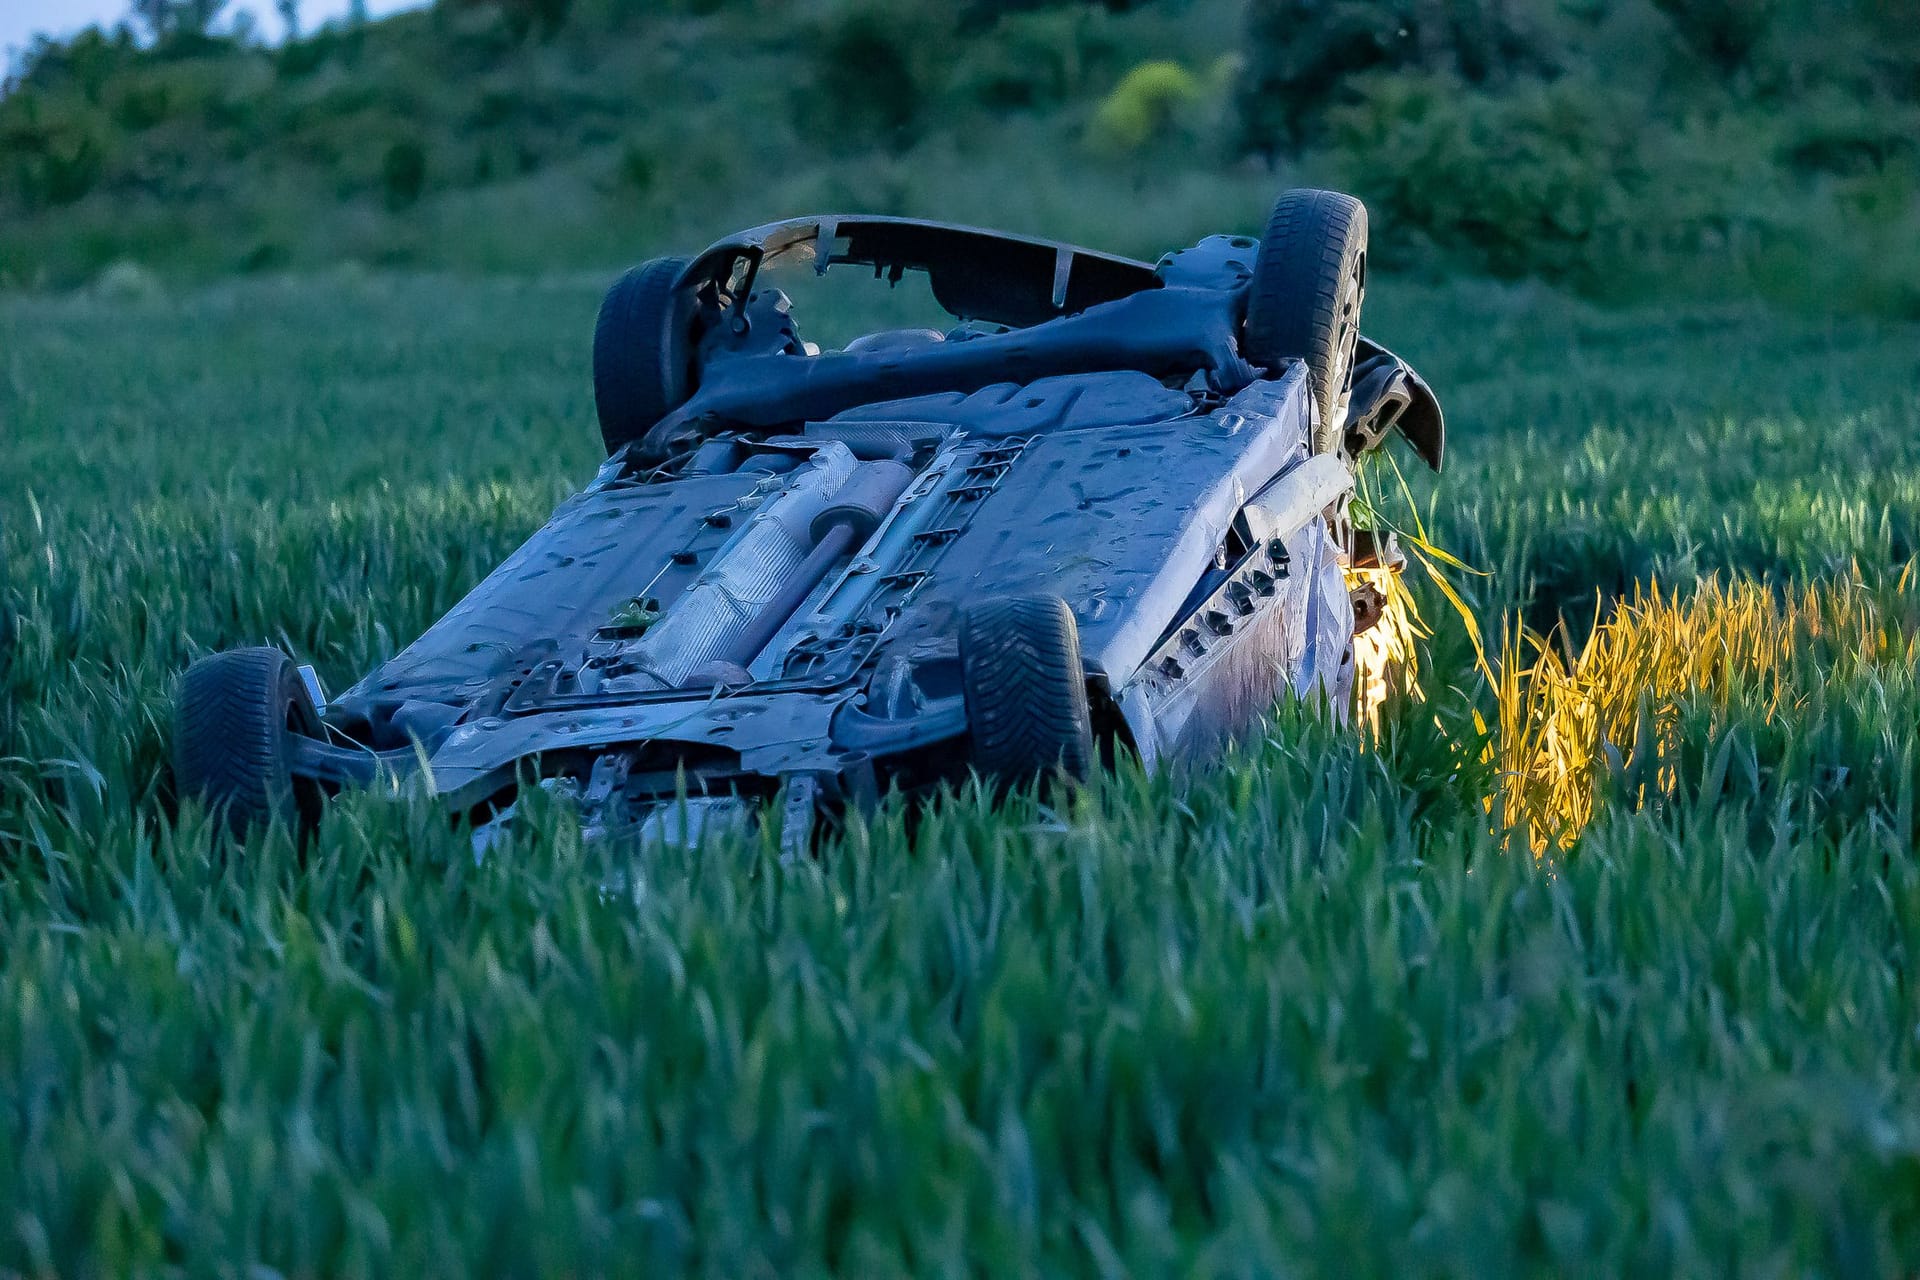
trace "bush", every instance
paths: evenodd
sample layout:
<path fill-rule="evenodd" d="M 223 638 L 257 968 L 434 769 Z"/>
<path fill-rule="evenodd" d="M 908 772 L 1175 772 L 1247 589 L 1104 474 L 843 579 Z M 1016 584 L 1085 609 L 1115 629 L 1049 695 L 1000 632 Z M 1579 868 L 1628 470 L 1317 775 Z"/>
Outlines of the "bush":
<path fill-rule="evenodd" d="M 246 114 L 245 99 L 259 87 L 248 73 L 263 70 L 258 62 L 228 56 L 167 62 L 128 69 L 105 94 L 114 126 L 129 133 L 138 133 L 173 121 L 198 116 L 206 123 L 218 128 L 242 122 Z"/>
<path fill-rule="evenodd" d="M 1651 0 L 1667 17 L 1691 52 L 1724 75 L 1745 69 L 1759 46 L 1769 37 L 1781 7 L 1777 0 Z"/>
<path fill-rule="evenodd" d="M 572 0 L 568 13 L 568 27 L 576 32 L 601 33 L 618 30 L 629 25 L 658 19 L 664 15 L 693 18 L 709 18 L 733 10 L 752 11 L 757 0 Z"/>
<path fill-rule="evenodd" d="M 204 41 L 216 38 L 219 21 L 226 8 L 226 0 L 131 0 L 130 9 L 132 17 L 144 27 L 157 45 L 176 45 L 186 49 L 196 48 Z"/>
<path fill-rule="evenodd" d="M 658 150 L 645 141 L 631 138 L 623 142 L 616 171 L 620 187 L 639 195 L 645 195 L 651 192 L 657 182 L 661 165 Z"/>
<path fill-rule="evenodd" d="M 1102 10 L 1078 5 L 1052 7 L 1029 13 L 1012 14 L 1000 20 L 987 35 L 968 42 L 965 56 L 957 72 L 958 88 L 974 101 L 996 110 L 1028 110 L 1054 106 L 1084 92 L 1089 78 L 1112 62 L 1117 52 Z"/>
<path fill-rule="evenodd" d="M 1629 220 L 1629 188 L 1635 183 L 1633 146 L 1619 107 L 1596 90 L 1571 83 L 1533 84 L 1501 96 L 1471 91 L 1453 77 L 1407 74 L 1371 76 L 1356 88 L 1361 100 L 1330 115 L 1343 179 L 1394 227 L 1414 232 L 1474 268 L 1509 278 L 1535 272 L 1575 283 L 1589 272 L 1600 242 L 1619 239 Z M 1383 242 L 1404 245 L 1408 242 L 1394 235 Z"/>
<path fill-rule="evenodd" d="M 74 89 L 89 103 L 99 105 L 109 84 L 142 56 L 130 33 L 123 24 L 109 34 L 91 26 L 63 44 L 43 36 L 36 39 L 23 57 L 16 83 L 0 88 L 0 93 L 17 86 L 47 90 Z"/>
<path fill-rule="evenodd" d="M 417 202 L 424 188 L 427 175 L 427 158 L 424 146 L 415 139 L 403 139 L 392 144 L 385 150 L 381 170 L 381 183 L 388 207 L 396 210 L 406 208 Z"/>
<path fill-rule="evenodd" d="M 501 7 L 511 28 L 523 38 L 531 34 L 543 40 L 550 39 L 565 26 L 570 10 L 571 0 L 502 0 Z"/>
<path fill-rule="evenodd" d="M 1246 21 L 1248 60 L 1238 95 L 1242 140 L 1249 149 L 1268 152 L 1295 147 L 1316 133 L 1326 106 L 1352 76 L 1384 67 L 1398 67 L 1414 62 L 1414 45 L 1398 4 L 1378 4 L 1365 0 L 1338 0 L 1318 6 L 1310 0 L 1251 0 Z"/>
<path fill-rule="evenodd" d="M 72 204 L 90 192 L 104 173 L 111 137 L 110 128 L 97 110 L 71 100 L 46 100 L 25 90 L 3 103 L 6 110 L 0 117 L 0 197 L 11 196 L 13 202 L 29 208 Z"/>
<path fill-rule="evenodd" d="M 1144 5 L 1150 0 L 962 0 L 958 6 L 963 28 L 969 31 L 981 30 L 1003 20 L 1046 11 L 1097 10 L 1111 12 L 1125 12 Z"/>
<path fill-rule="evenodd" d="M 813 30 L 813 77 L 804 111 L 827 122 L 829 140 L 857 145 L 874 144 L 901 149 L 919 134 L 927 101 L 939 90 L 940 60 L 949 52 L 952 29 L 944 7 L 900 1 L 892 4 L 862 3 L 835 14 Z"/>
<path fill-rule="evenodd" d="M 1473 85 L 1552 71 L 1560 61 L 1551 5 L 1521 6 L 1510 0 L 1251 0 L 1246 16 L 1246 62 L 1238 97 L 1242 141 L 1248 149 L 1270 153 L 1315 139 L 1328 109 L 1352 102 L 1356 77 L 1374 71 L 1417 70 L 1457 76 Z"/>
<path fill-rule="evenodd" d="M 1102 150 L 1114 153 L 1136 152 L 1151 143 L 1164 142 L 1172 135 L 1177 117 L 1203 97 L 1201 82 L 1185 68 L 1173 61 L 1157 60 L 1140 64 L 1128 72 L 1100 104 L 1089 125 L 1089 141 Z"/>
<path fill-rule="evenodd" d="M 282 44 L 275 58 L 277 72 L 288 79 L 294 79 L 313 74 L 333 56 L 339 37 L 332 27 L 323 27 L 306 38 L 290 38 Z"/>
<path fill-rule="evenodd" d="M 147 77 L 130 77 L 131 83 L 121 90 L 113 105 L 113 121 L 122 128 L 136 132 L 155 127 L 169 116 L 170 98 L 169 86 L 163 80 Z"/>
<path fill-rule="evenodd" d="M 1796 171 L 1811 175 L 1827 174 L 1850 177 L 1873 174 L 1920 160 L 1920 112 L 1910 107 L 1883 105 L 1829 93 L 1807 96 L 1800 111 L 1782 123 L 1779 159 Z"/>

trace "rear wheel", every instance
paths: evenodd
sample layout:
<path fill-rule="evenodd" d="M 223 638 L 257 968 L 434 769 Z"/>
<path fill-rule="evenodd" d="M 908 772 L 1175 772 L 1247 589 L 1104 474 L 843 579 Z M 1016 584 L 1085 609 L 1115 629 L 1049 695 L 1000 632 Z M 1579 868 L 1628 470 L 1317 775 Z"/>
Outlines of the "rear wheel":
<path fill-rule="evenodd" d="M 291 774 L 292 738 L 295 733 L 317 734 L 320 729 L 292 663 L 279 649 L 260 647 L 221 652 L 195 662 L 182 677 L 175 699 L 173 749 L 175 779 L 180 794 L 202 800 L 236 835 L 278 819 L 296 827 L 317 822 L 320 796 L 317 785 Z"/>
<path fill-rule="evenodd" d="M 1331 191 L 1298 188 L 1281 194 L 1262 238 L 1250 286 L 1242 345 L 1246 359 L 1271 370 L 1295 358 L 1304 362 L 1320 417 L 1313 452 L 1334 452 L 1341 443 L 1365 286 L 1367 219 L 1365 206 L 1353 196 Z"/>
<path fill-rule="evenodd" d="M 1074 617 L 1065 602 L 1057 596 L 1028 596 L 981 603 L 968 611 L 961 624 L 960 654 L 974 768 L 982 775 L 1003 783 L 1017 784 L 1059 772 L 1076 779 L 1087 778 L 1095 758 L 1089 701 Z"/>
<path fill-rule="evenodd" d="M 609 455 L 646 434 L 666 414 L 685 401 L 692 388 L 692 305 L 675 286 L 688 263 L 684 258 L 660 258 L 629 270 L 609 290 L 598 313 L 593 344 L 593 378 L 596 407 L 603 441 Z"/>

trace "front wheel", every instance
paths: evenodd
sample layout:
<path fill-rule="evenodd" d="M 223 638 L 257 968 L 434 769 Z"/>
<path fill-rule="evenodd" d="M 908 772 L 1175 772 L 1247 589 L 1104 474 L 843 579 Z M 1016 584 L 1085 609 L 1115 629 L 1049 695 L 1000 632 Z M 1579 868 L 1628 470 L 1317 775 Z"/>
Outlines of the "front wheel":
<path fill-rule="evenodd" d="M 1020 784 L 1058 772 L 1082 781 L 1089 775 L 1095 758 L 1089 700 L 1075 620 L 1067 604 L 1057 596 L 1038 595 L 983 602 L 967 611 L 960 629 L 960 656 L 974 767 L 983 776 L 1005 784 Z"/>
<path fill-rule="evenodd" d="M 598 313 L 593 343 L 592 368 L 596 409 L 604 445 L 609 455 L 645 435 L 662 417 L 685 401 L 693 387 L 692 303 L 676 286 L 688 263 L 682 258 L 659 258 L 631 269 L 611 286 Z"/>
<path fill-rule="evenodd" d="M 175 698 L 173 748 L 175 781 L 181 796 L 201 799 L 236 836 L 277 819 L 297 828 L 317 822 L 320 794 L 317 785 L 291 774 L 292 739 L 295 734 L 316 734 L 321 730 L 292 663 L 278 648 L 256 647 L 215 653 L 192 664 L 182 678 Z"/>

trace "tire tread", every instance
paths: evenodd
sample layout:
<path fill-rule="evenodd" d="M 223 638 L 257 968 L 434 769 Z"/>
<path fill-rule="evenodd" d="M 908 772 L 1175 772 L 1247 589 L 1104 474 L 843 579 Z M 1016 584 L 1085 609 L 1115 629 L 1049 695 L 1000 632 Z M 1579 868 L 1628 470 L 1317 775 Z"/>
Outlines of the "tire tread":
<path fill-rule="evenodd" d="M 642 436 L 686 396 L 688 335 L 682 331 L 682 319 L 675 305 L 674 288 L 689 261 L 683 258 L 658 258 L 631 269 L 609 288 L 597 316 L 593 341 L 592 364 L 596 409 L 603 442 L 609 455 Z"/>
<path fill-rule="evenodd" d="M 1339 357 L 1338 309 L 1346 273 L 1363 259 L 1367 242 L 1366 206 L 1352 196 L 1328 190 L 1300 189 L 1287 191 L 1277 200 L 1264 233 L 1249 290 L 1244 341 L 1245 354 L 1252 362 L 1272 368 L 1292 358 L 1305 361 L 1325 431 L 1342 391 L 1330 375 Z"/>
<path fill-rule="evenodd" d="M 1006 781 L 1022 781 L 1058 770 L 1078 779 L 1088 776 L 1094 757 L 1087 690 L 1073 614 L 1058 596 L 1027 596 L 983 603 L 969 610 L 962 623 L 960 640 L 963 676 L 975 767 L 983 775 Z"/>
<path fill-rule="evenodd" d="M 278 817 L 294 818 L 295 797 L 284 754 L 292 675 L 290 660 L 278 649 L 257 646 L 216 653 L 194 663 L 183 676 L 175 697 L 173 761 L 176 784 L 181 794 L 199 798 L 218 811 L 230 830 L 237 834 Z"/>

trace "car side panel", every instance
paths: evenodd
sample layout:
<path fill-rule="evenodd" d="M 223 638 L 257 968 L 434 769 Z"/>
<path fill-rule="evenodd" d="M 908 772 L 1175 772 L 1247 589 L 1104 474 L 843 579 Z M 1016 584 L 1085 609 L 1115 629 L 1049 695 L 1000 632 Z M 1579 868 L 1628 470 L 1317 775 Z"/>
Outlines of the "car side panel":
<path fill-rule="evenodd" d="M 1262 547 L 1249 558 L 1245 578 L 1257 574 L 1267 580 L 1266 592 L 1250 615 L 1237 616 L 1224 591 L 1158 647 L 1141 671 L 1117 692 L 1117 700 L 1136 747 L 1149 768 L 1171 758 L 1199 758 L 1252 728 L 1284 695 L 1325 704 L 1335 717 L 1343 719 L 1350 704 L 1352 616 L 1337 548 L 1324 518 L 1317 514 L 1282 537 L 1283 553 L 1276 559 Z"/>

